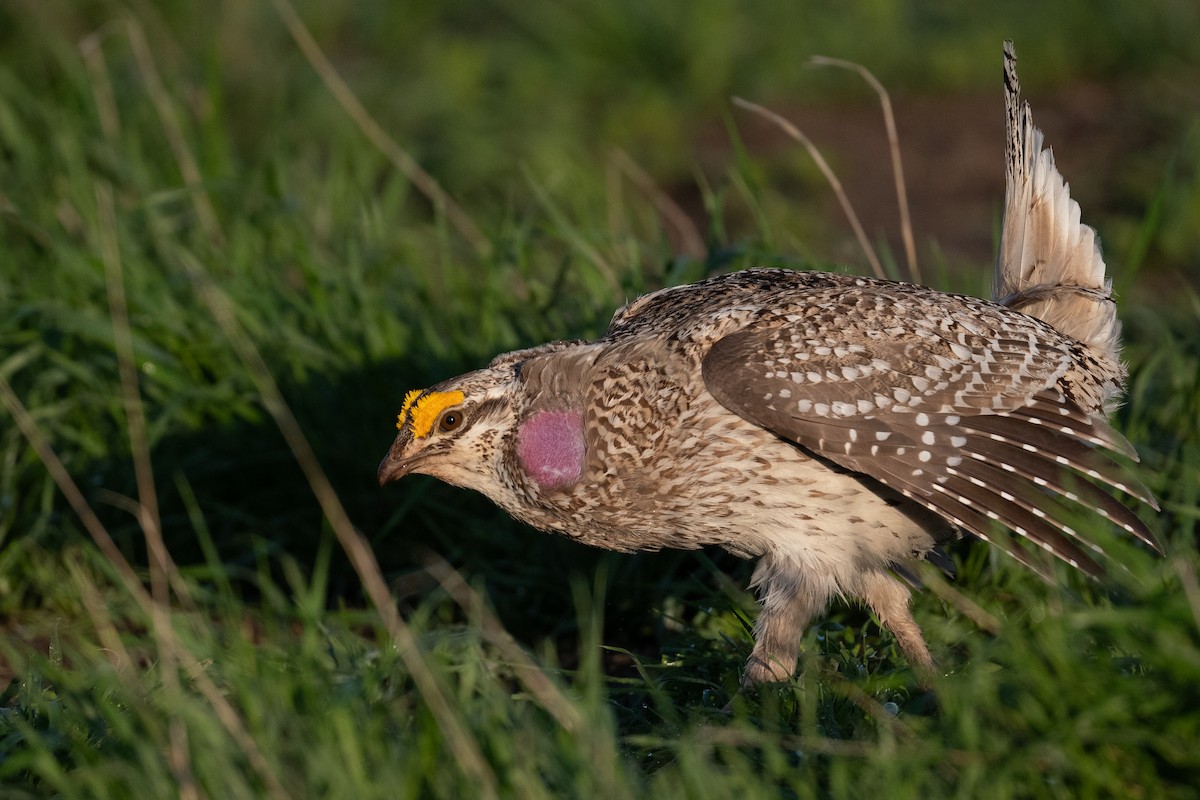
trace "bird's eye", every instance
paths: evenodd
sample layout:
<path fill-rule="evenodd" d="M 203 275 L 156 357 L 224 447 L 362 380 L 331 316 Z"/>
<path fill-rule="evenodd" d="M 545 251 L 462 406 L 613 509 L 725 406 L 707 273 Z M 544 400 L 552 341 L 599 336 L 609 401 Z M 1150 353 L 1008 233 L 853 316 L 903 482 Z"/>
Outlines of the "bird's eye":
<path fill-rule="evenodd" d="M 451 410 L 444 413 L 439 420 L 438 427 L 441 432 L 450 432 L 460 427 L 463 420 L 462 412 L 456 410 Z"/>

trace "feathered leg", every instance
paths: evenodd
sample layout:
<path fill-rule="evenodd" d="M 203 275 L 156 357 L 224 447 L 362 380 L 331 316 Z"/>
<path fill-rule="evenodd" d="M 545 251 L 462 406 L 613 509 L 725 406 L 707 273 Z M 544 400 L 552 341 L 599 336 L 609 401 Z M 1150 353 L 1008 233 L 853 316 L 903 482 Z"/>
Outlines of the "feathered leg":
<path fill-rule="evenodd" d="M 804 570 L 787 557 L 769 553 L 759 561 L 751 585 L 760 588 L 761 611 L 754 629 L 755 645 L 746 667 L 742 682 L 743 687 L 751 687 L 760 683 L 785 681 L 791 678 L 796 668 L 799 646 L 805 630 L 813 618 L 824 609 L 831 593 L 827 588 L 813 583 L 810 570 Z"/>
<path fill-rule="evenodd" d="M 911 665 L 917 672 L 923 685 L 928 686 L 934 673 L 934 663 L 919 628 L 912 615 L 909 606 L 910 592 L 901 582 L 885 572 L 873 572 L 864 576 L 860 588 L 859 595 L 879 617 L 882 624 L 894 637 Z"/>

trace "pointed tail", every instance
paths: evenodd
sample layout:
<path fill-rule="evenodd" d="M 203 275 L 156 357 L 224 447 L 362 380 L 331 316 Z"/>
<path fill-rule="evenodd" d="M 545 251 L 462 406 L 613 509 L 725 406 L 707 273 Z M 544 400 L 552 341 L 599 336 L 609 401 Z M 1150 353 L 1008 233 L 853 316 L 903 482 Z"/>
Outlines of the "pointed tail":
<path fill-rule="evenodd" d="M 1070 196 L 1068 187 L 1055 165 L 1052 150 L 1043 147 L 1043 133 L 1033 125 L 1029 104 L 1021 101 L 1014 48 L 1011 41 L 1004 42 L 1007 139 L 1006 193 L 1002 232 L 993 290 L 994 298 L 1002 304 L 1044 320 L 1059 331 L 1088 345 L 1095 354 L 1119 364 L 1120 326 L 1095 231 L 1080 222 L 1080 207 Z"/>

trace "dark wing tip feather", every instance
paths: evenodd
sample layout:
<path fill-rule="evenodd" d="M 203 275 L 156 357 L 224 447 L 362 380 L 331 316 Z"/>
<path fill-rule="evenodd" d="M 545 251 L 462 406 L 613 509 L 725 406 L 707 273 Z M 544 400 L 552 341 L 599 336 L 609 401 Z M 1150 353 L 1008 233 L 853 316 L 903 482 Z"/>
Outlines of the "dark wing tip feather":
<path fill-rule="evenodd" d="M 999 465 L 1006 465 L 1037 485 L 1090 508 L 1161 552 L 1161 547 L 1147 525 L 1126 506 L 1086 479 L 1090 479 L 1131 496 L 1157 510 L 1157 505 L 1152 493 L 1130 471 L 1112 458 L 1109 452 L 1067 430 L 1030 424 L 1017 415 L 978 415 L 962 419 L 962 426 L 977 435 L 967 437 L 965 449 L 973 458 Z"/>
<path fill-rule="evenodd" d="M 1043 392 L 1032 398 L 1028 405 L 997 413 L 981 408 L 962 409 L 962 413 L 918 413 L 908 409 L 882 409 L 861 414 L 802 414 L 788 402 L 764 399 L 772 393 L 796 386 L 783 378 L 773 378 L 754 362 L 752 353 L 764 351 L 766 331 L 740 332 L 718 342 L 703 363 L 703 376 L 710 393 L 728 409 L 837 464 L 877 480 L 937 514 L 949 522 L 1006 550 L 1028 567 L 1045 574 L 1016 543 L 994 533 L 1001 524 L 1064 561 L 1095 577 L 1104 571 L 1092 554 L 1105 555 L 1083 530 L 1076 530 L 1071 523 L 1082 508 L 1094 513 L 1158 550 L 1158 542 L 1143 520 L 1104 488 L 1121 491 L 1154 507 L 1153 495 L 1111 455 L 1131 451 L 1128 442 L 1102 420 L 1094 419 L 1055 393 Z M 854 403 L 856 390 L 853 384 L 827 384 L 829 408 L 836 402 Z"/>

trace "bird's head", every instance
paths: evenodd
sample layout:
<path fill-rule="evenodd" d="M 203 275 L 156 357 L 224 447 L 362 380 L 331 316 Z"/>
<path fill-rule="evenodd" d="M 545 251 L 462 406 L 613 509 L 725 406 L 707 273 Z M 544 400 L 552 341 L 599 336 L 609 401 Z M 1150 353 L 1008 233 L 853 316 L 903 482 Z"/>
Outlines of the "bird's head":
<path fill-rule="evenodd" d="M 584 475 L 586 455 L 581 386 L 586 386 L 586 367 L 595 358 L 595 350 L 577 341 L 560 341 L 497 356 L 487 367 L 406 395 L 397 418 L 399 433 L 377 472 L 381 486 L 411 473 L 430 475 L 451 484 L 480 492 L 519 517 L 533 496 L 574 490 Z"/>
<path fill-rule="evenodd" d="M 427 389 L 410 391 L 404 399 L 397 420 L 398 435 L 388 453 L 379 465 L 378 475 L 381 486 L 411 473 L 427 474 L 451 484 L 479 491 L 495 500 L 504 492 L 503 467 L 507 440 L 515 426 L 517 393 L 512 369 L 487 368 L 445 381 Z"/>

